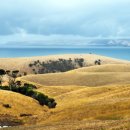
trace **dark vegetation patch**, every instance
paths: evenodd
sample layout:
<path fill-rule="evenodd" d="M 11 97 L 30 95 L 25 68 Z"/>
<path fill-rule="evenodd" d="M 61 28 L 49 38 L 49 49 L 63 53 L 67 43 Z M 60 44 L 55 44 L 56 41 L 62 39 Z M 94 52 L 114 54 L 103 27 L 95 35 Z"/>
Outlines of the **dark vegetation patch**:
<path fill-rule="evenodd" d="M 11 108 L 11 105 L 9 104 L 3 104 L 3 107 L 7 108 Z"/>
<path fill-rule="evenodd" d="M 55 108 L 57 104 L 53 98 L 51 98 L 44 94 L 40 92 L 37 92 L 36 89 L 37 87 L 35 85 L 26 83 L 22 84 L 21 81 L 16 81 L 16 79 L 18 76 L 19 71 L 17 70 L 10 72 L 12 71 L 6 71 L 2 69 L 0 69 L 0 84 L 1 82 L 0 89 L 2 90 L 6 90 L 11 91 L 22 94 L 26 96 L 28 96 L 38 101 L 40 105 L 44 106 L 45 105 L 49 107 L 50 108 Z M 9 80 L 8 81 L 9 86 L 2 86 L 3 78 L 4 75 L 7 75 Z M 7 105 L 4 105 L 5 108 L 10 107 L 9 104 L 5 104 Z"/>
<path fill-rule="evenodd" d="M 51 60 L 44 62 L 46 61 L 39 61 L 41 60 L 33 61 L 35 62 L 29 64 L 29 66 L 32 70 L 34 74 L 40 74 L 49 73 L 64 72 L 78 68 L 80 68 L 86 66 L 86 64 L 84 58 L 76 58 L 72 60 L 71 58 L 67 59 L 61 59 L 61 58 L 57 60 Z"/>
<path fill-rule="evenodd" d="M 1 114 L 0 117 L 0 126 L 14 126 L 23 125 L 23 124 L 22 120 L 18 119 L 17 117 L 6 114 Z"/>
<path fill-rule="evenodd" d="M 21 116 L 19 117 L 28 117 L 33 115 L 31 114 L 27 114 L 23 113 L 19 115 Z"/>
<path fill-rule="evenodd" d="M 36 74 L 54 73 L 60 72 L 64 72 L 75 69 L 83 67 L 86 67 L 87 65 L 87 64 L 84 58 L 77 58 L 73 59 L 69 58 L 70 59 L 65 59 L 59 58 L 58 60 L 54 60 L 42 61 L 38 60 L 34 61 L 33 62 L 29 64 L 29 66 L 32 70 L 33 73 Z M 94 61 L 94 64 L 97 65 L 101 65 L 101 62 L 103 62 L 99 59 L 98 59 Z"/>

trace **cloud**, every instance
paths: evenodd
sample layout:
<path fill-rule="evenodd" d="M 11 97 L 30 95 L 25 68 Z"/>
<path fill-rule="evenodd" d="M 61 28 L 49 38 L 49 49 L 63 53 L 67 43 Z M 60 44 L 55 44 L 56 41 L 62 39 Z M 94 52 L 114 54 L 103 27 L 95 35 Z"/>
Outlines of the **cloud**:
<path fill-rule="evenodd" d="M 89 0 L 82 0 L 84 1 L 78 0 L 25 0 L 0 0 L 0 41 L 0 45 L 3 45 L 3 43 L 21 42 L 25 42 L 24 44 L 30 45 L 33 41 L 37 46 L 38 42 L 43 45 L 51 42 L 55 42 L 59 44 L 65 43 L 72 44 L 69 42 L 77 43 L 83 45 L 85 44 L 85 39 L 101 37 L 104 38 L 115 37 L 113 38 L 121 37 L 125 38 L 130 36 L 130 22 L 129 24 L 130 16 L 130 12 L 129 8 L 130 2 L 129 0 Z M 80 41 L 79 39 L 80 36 Z"/>
<path fill-rule="evenodd" d="M 116 37 L 103 37 L 100 35 L 96 37 L 86 37 L 78 35 L 53 35 L 37 35 L 25 33 L 24 32 L 21 28 L 20 30 L 22 30 L 22 34 L 21 31 L 12 35 L 2 36 L 0 36 L 1 42 L 2 47 L 23 47 L 21 48 L 28 47 L 80 47 L 78 48 L 84 47 L 88 47 L 93 46 L 102 47 L 123 46 L 127 47 L 130 46 L 130 38 L 125 38 L 125 39 L 120 37 L 114 38 Z"/>

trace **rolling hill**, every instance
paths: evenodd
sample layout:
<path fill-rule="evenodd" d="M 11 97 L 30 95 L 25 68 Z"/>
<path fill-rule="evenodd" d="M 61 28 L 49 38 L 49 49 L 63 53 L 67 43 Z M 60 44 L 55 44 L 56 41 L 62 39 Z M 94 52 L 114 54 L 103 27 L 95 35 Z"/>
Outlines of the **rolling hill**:
<path fill-rule="evenodd" d="M 116 64 L 125 63 L 129 63 L 128 61 L 120 60 L 116 59 L 103 56 L 92 54 L 68 54 L 64 55 L 57 55 L 47 56 L 33 57 L 17 58 L 0 58 L 0 68 L 8 70 L 19 70 L 21 73 L 26 72 L 29 74 L 33 74 L 33 72 L 31 68 L 30 69 L 29 64 L 33 62 L 38 60 L 42 62 L 45 61 L 54 60 L 58 60 L 60 58 L 65 59 L 69 59 L 70 57 L 73 61 L 74 58 L 84 58 L 86 65 L 86 66 L 90 66 L 94 65 L 94 61 L 100 59 L 102 62 L 102 64 L 111 64 L 115 63 Z"/>
<path fill-rule="evenodd" d="M 10 112 L 18 117 L 22 110 L 24 111 L 21 113 L 27 113 L 32 114 L 32 117 L 26 118 L 20 118 L 21 120 L 26 122 L 27 126 L 21 126 L 17 127 L 7 128 L 4 130 L 48 130 L 46 129 L 53 130 L 69 130 L 67 129 L 74 130 L 128 130 L 130 127 L 130 70 L 130 66 L 129 62 L 123 62 L 116 60 L 119 62 L 104 62 L 104 64 L 99 66 L 89 66 L 62 73 L 55 73 L 36 75 L 31 74 L 17 79 L 23 82 L 33 83 L 39 88 L 36 90 L 42 92 L 54 98 L 58 104 L 55 109 L 49 109 L 45 107 L 41 107 L 36 101 L 28 97 L 22 95 L 4 91 L 1 91 L 1 97 L 3 98 L 3 102 L 9 103 L 13 103 Z M 3 114 L 5 109 L 6 111 L 4 112 L 9 114 L 5 108 L 1 107 Z M 7 99 L 6 101 L 5 95 L 7 95 Z M 3 95 L 7 92 L 8 94 Z"/>
<path fill-rule="evenodd" d="M 25 77 L 21 78 L 24 80 L 30 81 L 35 83 L 40 84 L 47 86 L 65 86 L 69 85 L 86 86 L 99 86 L 111 84 L 119 84 L 130 83 L 130 79 L 129 81 L 130 75 L 130 64 L 106 64 L 108 65 L 95 66 L 87 67 L 78 69 L 63 73 L 58 73 L 54 74 L 54 73 L 49 74 L 37 75 L 29 75 Z"/>
<path fill-rule="evenodd" d="M 47 110 L 47 108 L 45 107 L 40 106 L 38 102 L 35 100 L 29 97 L 16 93 L 9 91 L 0 90 L 0 125 L 5 125 L 9 126 L 6 124 L 14 125 L 18 125 L 19 123 L 26 124 L 35 123 L 37 115 L 43 114 L 44 116 L 44 114 Z M 5 107 L 7 103 L 8 106 L 9 104 L 9 107 Z M 25 116 L 28 115 L 28 118 Z"/>

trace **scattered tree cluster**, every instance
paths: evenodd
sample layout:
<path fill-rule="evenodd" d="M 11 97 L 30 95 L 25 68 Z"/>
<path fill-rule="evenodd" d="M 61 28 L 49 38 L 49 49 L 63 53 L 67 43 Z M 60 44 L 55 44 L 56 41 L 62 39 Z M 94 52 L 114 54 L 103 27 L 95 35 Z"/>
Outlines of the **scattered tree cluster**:
<path fill-rule="evenodd" d="M 34 63 L 30 63 L 29 66 L 35 74 L 40 74 L 49 73 L 64 72 L 78 68 L 83 67 L 85 64 L 85 62 L 83 58 L 77 58 L 73 60 L 70 58 L 69 59 L 65 59 L 51 60 L 45 62 L 45 61 L 42 62 L 38 60 L 33 62 Z"/>
<path fill-rule="evenodd" d="M 32 84 L 25 83 L 22 85 L 21 81 L 17 81 L 16 79 L 18 75 L 19 71 L 18 70 L 12 71 L 6 71 L 2 69 L 0 69 L 0 80 L 1 86 L 0 84 L 0 89 L 5 90 L 16 92 L 22 94 L 33 98 L 38 101 L 39 101 L 40 106 L 41 105 L 45 105 L 49 107 L 50 108 L 55 108 L 57 104 L 53 98 L 49 98 L 48 96 L 43 94 L 44 93 L 38 92 L 34 89 L 38 88 L 34 85 Z M 7 75 L 9 80 L 9 85 L 7 86 L 2 86 L 3 76 L 6 75 Z"/>
<path fill-rule="evenodd" d="M 95 65 L 101 65 L 101 60 L 99 59 L 97 60 L 95 60 Z"/>

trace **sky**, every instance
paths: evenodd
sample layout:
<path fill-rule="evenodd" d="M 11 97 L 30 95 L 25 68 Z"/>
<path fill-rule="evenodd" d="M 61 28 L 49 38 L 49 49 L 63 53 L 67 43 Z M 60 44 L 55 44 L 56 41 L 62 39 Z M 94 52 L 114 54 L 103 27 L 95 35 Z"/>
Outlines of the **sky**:
<path fill-rule="evenodd" d="M 130 0 L 0 0 L 0 47 L 5 46 L 64 46 L 84 46 L 90 45 L 94 43 L 98 46 L 101 43 L 97 42 L 96 44 L 96 40 L 103 39 L 110 39 L 106 43 L 106 47 L 109 43 L 130 46 Z M 116 39 L 116 43 L 111 40 Z M 121 39 L 121 40 L 118 44 L 118 40 Z"/>

